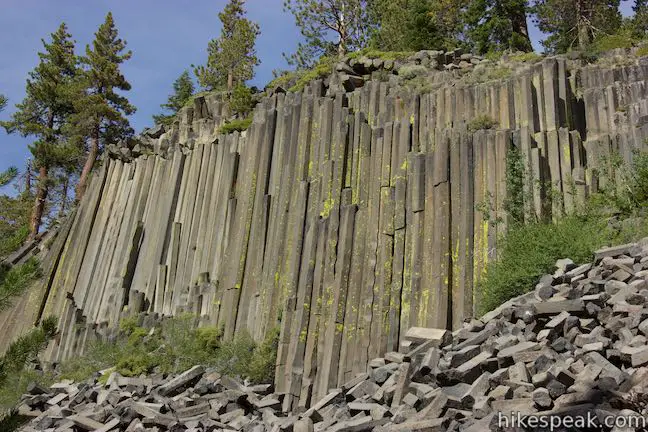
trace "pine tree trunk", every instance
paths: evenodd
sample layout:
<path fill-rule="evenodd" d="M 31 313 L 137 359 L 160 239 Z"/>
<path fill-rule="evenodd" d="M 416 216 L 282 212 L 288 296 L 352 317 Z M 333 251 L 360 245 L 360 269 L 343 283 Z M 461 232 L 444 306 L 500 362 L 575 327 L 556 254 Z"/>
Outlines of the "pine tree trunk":
<path fill-rule="evenodd" d="M 93 168 L 95 162 L 98 155 L 99 145 L 99 131 L 98 126 L 92 136 L 90 142 L 90 147 L 87 158 L 81 173 L 78 184 L 76 188 L 76 196 L 75 198 L 77 202 L 81 200 L 84 194 L 86 189 L 89 176 Z"/>
<path fill-rule="evenodd" d="M 227 88 L 230 93 L 233 90 L 234 82 L 233 72 L 230 70 L 228 73 Z"/>
<path fill-rule="evenodd" d="M 516 11 L 511 18 L 512 26 L 513 33 L 518 35 L 522 39 L 515 48 L 527 52 L 533 51 L 533 47 L 530 39 L 527 22 L 527 17 L 525 12 L 522 10 L 520 11 Z"/>
<path fill-rule="evenodd" d="M 28 160 L 26 168 L 25 181 L 25 187 L 24 194 L 28 197 L 31 193 L 31 189 L 32 167 L 31 162 L 32 161 Z"/>
<path fill-rule="evenodd" d="M 587 13 L 584 0 L 577 0 L 577 27 L 578 43 L 579 49 L 585 49 L 589 45 L 590 41 L 590 33 L 589 24 L 587 18 Z"/>
<path fill-rule="evenodd" d="M 39 232 L 42 222 L 48 191 L 48 168 L 42 165 L 39 169 L 38 185 L 37 186 L 36 196 L 30 222 L 30 232 L 28 240 L 34 239 Z"/>
<path fill-rule="evenodd" d="M 62 189 L 61 194 L 61 201 L 58 218 L 61 219 L 65 216 L 67 208 L 68 199 L 69 177 L 65 177 L 63 181 Z"/>

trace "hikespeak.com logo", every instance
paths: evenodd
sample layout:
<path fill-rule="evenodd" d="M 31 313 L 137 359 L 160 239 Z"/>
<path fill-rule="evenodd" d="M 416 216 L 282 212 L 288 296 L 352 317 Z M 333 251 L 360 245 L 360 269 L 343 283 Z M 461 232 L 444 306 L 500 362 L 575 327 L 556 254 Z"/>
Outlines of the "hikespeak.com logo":
<path fill-rule="evenodd" d="M 498 426 L 501 428 L 512 428 L 545 430 L 549 431 L 571 429 L 604 429 L 609 430 L 615 428 L 629 428 L 633 430 L 647 430 L 648 422 L 648 418 L 638 415 L 613 415 L 599 416 L 594 412 L 583 413 L 576 415 L 536 415 L 517 412 L 506 413 L 498 412 Z"/>

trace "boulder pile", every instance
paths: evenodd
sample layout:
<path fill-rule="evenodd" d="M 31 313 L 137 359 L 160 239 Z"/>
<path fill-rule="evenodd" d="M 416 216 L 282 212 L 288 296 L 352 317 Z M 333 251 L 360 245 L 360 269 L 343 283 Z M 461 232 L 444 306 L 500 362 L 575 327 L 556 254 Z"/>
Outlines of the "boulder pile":
<path fill-rule="evenodd" d="M 47 388 L 32 384 L 18 407 L 20 414 L 34 418 L 22 431 L 64 432 L 69 431 L 220 431 L 271 432 L 452 431 L 522 430 L 559 430 L 639 430 L 647 424 L 648 380 L 648 241 L 597 250 L 593 264 L 577 265 L 567 258 L 557 262 L 555 274 L 542 276 L 534 290 L 453 331 L 415 327 L 407 330 L 400 352 L 390 352 L 370 362 L 366 371 L 300 412 L 282 412 L 282 395 L 273 393 L 272 385 L 250 385 L 198 366 L 173 377 L 157 375 L 128 378 L 112 373 L 105 384 L 93 379 L 83 383 L 62 382 Z"/>

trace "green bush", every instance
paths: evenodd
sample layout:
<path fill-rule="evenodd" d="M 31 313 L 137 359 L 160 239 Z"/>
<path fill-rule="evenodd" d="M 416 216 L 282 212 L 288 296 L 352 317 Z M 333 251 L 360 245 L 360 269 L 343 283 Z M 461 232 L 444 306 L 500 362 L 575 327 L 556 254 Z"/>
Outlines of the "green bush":
<path fill-rule="evenodd" d="M 465 84 L 474 85 L 496 80 L 503 80 L 512 76 L 513 70 L 507 65 L 498 66 L 491 64 L 488 65 L 478 65 L 469 72 L 464 75 L 461 79 Z"/>
<path fill-rule="evenodd" d="M 33 258 L 22 264 L 10 268 L 0 265 L 0 311 L 4 310 L 12 305 L 12 300 L 23 293 L 41 274 L 40 268 L 37 260 Z"/>
<path fill-rule="evenodd" d="M 324 56 L 310 69 L 299 69 L 292 71 L 274 71 L 276 77 L 265 87 L 273 89 L 277 87 L 281 87 L 290 92 L 300 92 L 311 82 L 317 79 L 322 79 L 330 76 L 333 72 L 334 67 L 338 60 L 338 57 L 330 57 Z"/>
<path fill-rule="evenodd" d="M 83 356 L 64 363 L 60 367 L 61 377 L 77 381 L 82 381 L 102 370 L 114 367 L 117 372 L 125 376 L 134 376 L 155 371 L 166 373 L 178 373 L 198 364 L 214 367 L 222 374 L 245 377 L 257 382 L 269 382 L 273 380 L 278 338 L 278 329 L 271 330 L 264 342 L 258 346 L 247 332 L 240 332 L 232 340 L 222 341 L 222 328 L 214 327 L 196 328 L 197 320 L 194 315 L 188 314 L 164 320 L 162 324 L 152 329 L 137 327 L 137 318 L 127 318 L 120 322 L 121 336 L 112 342 L 97 341 L 88 348 Z"/>
<path fill-rule="evenodd" d="M 407 60 L 411 56 L 415 53 L 411 51 L 383 51 L 367 48 L 348 54 L 347 58 L 352 59 L 358 59 L 362 57 L 366 57 L 372 59 L 379 59 L 387 61 Z"/>
<path fill-rule="evenodd" d="M 251 125 L 253 120 L 252 117 L 241 119 L 237 119 L 227 122 L 219 128 L 220 133 L 225 135 L 230 134 L 236 131 L 241 132 L 247 130 Z"/>
<path fill-rule="evenodd" d="M 542 59 L 544 57 L 543 56 L 535 52 L 527 52 L 525 53 L 520 53 L 512 55 L 508 58 L 512 61 L 527 63 L 534 63 Z"/>
<path fill-rule="evenodd" d="M 498 306 L 505 301 L 534 289 L 536 283 L 541 275 L 552 271 L 556 260 L 567 257 L 577 262 L 588 262 L 591 258 L 594 250 L 604 245 L 609 238 L 605 220 L 575 216 L 567 216 L 556 223 L 540 222 L 523 225 L 511 226 L 506 235 L 498 244 L 498 256 L 496 261 L 490 262 L 487 266 L 486 276 L 478 288 L 482 296 L 480 310 L 482 314 Z"/>
<path fill-rule="evenodd" d="M 0 259 L 5 257 L 16 251 L 24 244 L 27 239 L 29 235 L 29 226 L 21 226 L 14 230 L 11 235 L 6 238 L 2 238 L 0 244 Z"/>
<path fill-rule="evenodd" d="M 481 114 L 471 120 L 467 125 L 467 129 L 471 132 L 475 132 L 479 130 L 492 129 L 498 126 L 498 122 L 489 115 L 487 114 Z"/>
<path fill-rule="evenodd" d="M 403 79 L 408 80 L 412 80 L 412 79 L 426 75 L 428 73 L 428 69 L 424 66 L 420 65 L 407 65 L 401 67 L 398 71 L 398 75 L 402 77 Z"/>
<path fill-rule="evenodd" d="M 635 55 L 639 57 L 648 56 L 648 44 L 643 44 L 638 48 Z"/>
<path fill-rule="evenodd" d="M 0 430 L 9 431 L 21 424 L 24 420 L 11 411 L 26 389 L 30 382 L 37 382 L 47 384 L 52 382 L 51 376 L 27 367 L 47 345 L 50 340 L 56 335 L 57 319 L 52 316 L 43 320 L 40 326 L 31 330 L 10 344 L 6 352 L 0 359 Z"/>
<path fill-rule="evenodd" d="M 280 332 L 280 327 L 278 326 L 270 331 L 263 342 L 255 350 L 250 362 L 248 374 L 249 379 L 256 383 L 270 383 L 274 380 L 274 376 Z"/>
<path fill-rule="evenodd" d="M 599 37 L 593 43 L 593 49 L 598 52 L 601 53 L 615 49 L 622 48 L 626 49 L 630 48 L 634 45 L 635 41 L 633 38 L 627 35 L 619 34 L 612 34 Z"/>
<path fill-rule="evenodd" d="M 303 71 L 296 71 L 296 83 L 288 90 L 292 92 L 297 92 L 301 91 L 312 81 L 324 78 L 332 74 L 335 65 L 338 59 L 335 57 L 322 57 L 312 69 Z"/>
<path fill-rule="evenodd" d="M 230 108 L 235 115 L 246 116 L 254 110 L 255 102 L 254 95 L 252 89 L 243 84 L 239 84 L 234 87 L 230 96 Z"/>
<path fill-rule="evenodd" d="M 648 153 L 636 151 L 633 154 L 631 166 L 631 171 L 622 170 L 627 173 L 626 178 L 628 193 L 632 207 L 641 208 L 648 206 Z"/>
<path fill-rule="evenodd" d="M 648 202 L 648 153 L 635 152 L 631 165 L 624 164 L 615 154 L 601 162 L 601 170 L 616 181 L 589 198 L 587 202 L 573 214 L 562 217 L 556 223 L 544 222 L 535 222 L 527 224 L 511 224 L 506 234 L 498 243 L 498 255 L 496 260 L 488 263 L 485 277 L 478 286 L 482 296 L 479 312 L 484 313 L 512 298 L 532 290 L 542 274 L 553 272 L 555 261 L 562 258 L 569 258 L 578 263 L 590 262 L 594 251 L 600 247 L 635 241 L 648 235 L 648 221 L 644 215 Z M 520 187 L 518 183 L 512 184 L 507 174 L 507 188 Z M 514 171 L 516 167 L 506 167 Z"/>
<path fill-rule="evenodd" d="M 223 375 L 247 377 L 248 375 L 256 344 L 254 340 L 247 331 L 243 331 L 230 340 L 221 342 L 219 349 L 214 360 L 214 365 Z"/>

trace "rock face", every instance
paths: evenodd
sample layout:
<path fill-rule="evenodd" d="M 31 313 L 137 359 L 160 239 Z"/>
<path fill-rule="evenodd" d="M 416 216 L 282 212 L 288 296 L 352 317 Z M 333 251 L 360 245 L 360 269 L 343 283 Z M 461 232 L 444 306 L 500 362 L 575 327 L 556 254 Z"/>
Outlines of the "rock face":
<path fill-rule="evenodd" d="M 20 302 L 21 307 L 0 315 L 1 346 L 27 326 L 52 313 L 60 317 L 60 338 L 47 350 L 46 358 L 55 362 L 75 355 L 93 338 L 102 337 L 126 314 L 142 312 L 167 315 L 188 311 L 201 315 L 203 322 L 223 326 L 227 337 L 245 328 L 259 341 L 282 317 L 276 388 L 293 408 L 304 408 L 365 370 L 368 360 L 399 348 L 409 327 L 459 328 L 479 302 L 479 292 L 473 289 L 496 252 L 498 235 L 506 228 L 506 155 L 515 146 L 530 170 L 525 183 L 534 193 L 527 208 L 541 215 L 557 215 L 572 208 L 607 179 L 596 176 L 597 161 L 613 148 L 629 159 L 632 149 L 642 147 L 648 132 L 647 64 L 643 58 L 629 61 L 626 66 L 584 65 L 560 56 L 527 65 L 500 79 L 471 85 L 468 81 L 439 81 L 425 93 L 389 82 L 369 81 L 350 92 L 316 80 L 300 93 L 277 93 L 260 101 L 248 131 L 221 136 L 217 129 L 229 115 L 226 106 L 215 96 L 198 97 L 168 130 L 149 130 L 140 139 L 108 152 L 84 198 L 52 244 L 45 268 L 45 284 Z M 534 314 L 550 316 L 557 307 L 580 308 L 572 298 Z M 474 121 L 487 115 L 495 127 L 476 131 Z M 549 202 L 549 187 L 559 199 Z M 626 353 L 640 360 L 641 353 Z"/>
<path fill-rule="evenodd" d="M 273 393 L 271 385 L 249 386 L 197 366 L 177 376 L 125 378 L 113 373 L 104 386 L 93 380 L 83 383 L 64 382 L 47 389 L 32 385 L 23 398 L 18 412 L 34 419 L 23 431 L 108 431 L 211 431 L 220 430 L 316 432 L 405 431 L 481 431 L 536 430 L 515 427 L 513 421 L 559 423 L 564 417 L 575 423 L 589 414 L 604 432 L 623 422 L 643 426 L 648 424 L 648 307 L 648 238 L 640 243 L 598 251 L 596 263 L 574 267 L 558 261 L 556 274 L 543 277 L 536 290 L 510 301 L 480 319 L 469 322 L 453 333 L 445 329 L 409 328 L 399 350 L 371 360 L 367 369 L 330 391 L 310 407 L 293 410 L 289 392 Z M 538 295 L 546 285 L 554 287 L 554 294 L 544 299 Z"/>

